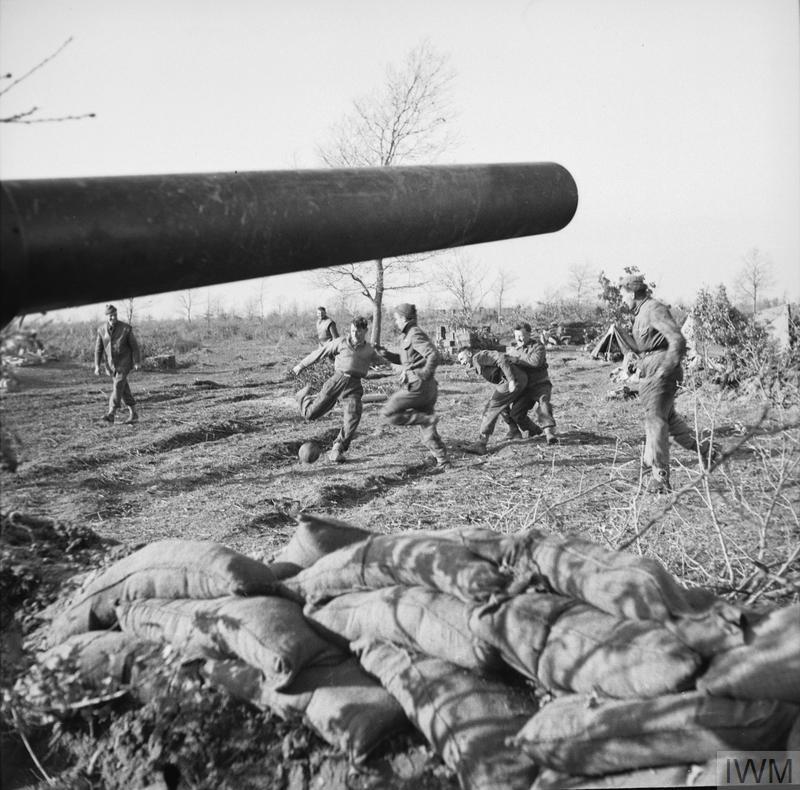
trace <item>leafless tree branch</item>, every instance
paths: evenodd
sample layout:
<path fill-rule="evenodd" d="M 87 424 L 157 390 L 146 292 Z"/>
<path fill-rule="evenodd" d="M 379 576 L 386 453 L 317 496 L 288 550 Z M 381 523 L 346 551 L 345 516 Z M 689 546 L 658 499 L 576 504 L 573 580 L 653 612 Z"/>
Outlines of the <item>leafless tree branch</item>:
<path fill-rule="evenodd" d="M 85 113 L 77 115 L 68 115 L 40 118 L 32 118 L 33 114 L 40 109 L 34 105 L 31 109 L 4 117 L 0 117 L 0 123 L 32 124 L 37 123 L 52 123 L 96 117 L 95 113 Z M 45 58 L 21 76 L 0 90 L 0 96 L 4 95 L 13 88 L 21 83 L 56 57 L 74 40 L 71 36 L 51 54 Z M 11 79 L 13 74 L 3 75 L 3 79 Z"/>

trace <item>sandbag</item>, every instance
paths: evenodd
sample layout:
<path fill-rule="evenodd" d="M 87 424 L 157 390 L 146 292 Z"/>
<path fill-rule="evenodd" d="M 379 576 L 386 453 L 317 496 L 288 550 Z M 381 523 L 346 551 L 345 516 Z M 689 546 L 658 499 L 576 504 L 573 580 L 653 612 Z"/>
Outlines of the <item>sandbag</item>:
<path fill-rule="evenodd" d="M 715 656 L 704 675 L 697 681 L 697 687 L 711 694 L 746 699 L 775 699 L 800 703 L 800 604 L 772 611 L 754 625 L 747 633 L 747 644 Z"/>
<path fill-rule="evenodd" d="M 121 631 L 93 631 L 71 636 L 67 640 L 37 656 L 37 664 L 49 669 L 77 673 L 85 686 L 100 689 L 118 687 L 130 682 L 135 662 L 148 660 L 158 655 L 162 649 L 161 645 Z"/>
<path fill-rule="evenodd" d="M 656 788 L 687 787 L 695 784 L 693 779 L 699 768 L 688 764 L 655 768 L 645 768 L 611 774 L 600 777 L 569 775 L 546 768 L 542 769 L 530 790 L 611 790 L 615 788 Z"/>
<path fill-rule="evenodd" d="M 515 579 L 508 591 L 514 593 L 532 586 L 582 601 L 616 617 L 674 624 L 673 629 L 684 642 L 702 655 L 709 656 L 743 643 L 741 609 L 706 594 L 685 590 L 657 560 L 610 549 L 574 536 L 563 536 L 532 530 L 520 537 L 508 562 L 513 566 Z"/>
<path fill-rule="evenodd" d="M 272 562 L 291 563 L 302 568 L 308 568 L 322 557 L 338 549 L 364 540 L 372 534 L 369 530 L 363 529 L 329 517 L 322 517 L 309 513 L 301 513 L 297 519 L 297 527 L 288 544 L 273 555 Z"/>
<path fill-rule="evenodd" d="M 477 674 L 436 658 L 424 657 L 388 643 L 357 643 L 353 648 L 359 653 L 362 666 L 377 677 L 399 702 L 408 717 L 425 736 L 444 761 L 456 774 L 463 790 L 528 790 L 537 773 L 537 766 L 524 751 L 506 744 L 536 709 L 536 703 L 525 687 L 513 686 L 494 677 Z"/>
<path fill-rule="evenodd" d="M 692 779 L 695 767 L 688 765 L 679 765 L 657 768 L 646 768 L 606 775 L 601 777 L 573 776 L 546 768 L 541 770 L 530 790 L 611 790 L 615 788 L 656 788 L 685 787 L 693 784 Z"/>
<path fill-rule="evenodd" d="M 774 701 L 737 700 L 708 696 L 702 692 L 692 691 L 645 700 L 607 700 L 599 703 L 589 695 L 572 695 L 554 700 L 530 719 L 512 741 L 540 764 L 561 772 L 594 776 L 641 768 L 690 763 L 703 763 L 725 750 L 765 750 L 781 748 L 799 708 L 791 704 Z"/>
<path fill-rule="evenodd" d="M 509 599 L 499 599 L 473 609 L 469 621 L 470 630 L 477 639 L 494 647 L 505 663 L 525 676 L 536 681 L 538 677 L 538 663 L 552 625 L 563 611 L 575 603 L 564 596 L 536 592 L 521 593 Z"/>
<path fill-rule="evenodd" d="M 215 542 L 169 539 L 152 543 L 110 566 L 75 595 L 65 611 L 53 619 L 50 631 L 50 644 L 57 644 L 73 634 L 110 628 L 116 625 L 114 609 L 117 602 L 148 598 L 184 598 L 207 599 L 231 595 L 264 595 L 275 591 L 279 583 L 265 564 L 249 558 Z"/>
<path fill-rule="evenodd" d="M 465 668 L 482 669 L 495 667 L 499 660 L 498 652 L 486 642 L 474 636 L 469 627 L 470 613 L 474 607 L 450 595 L 421 587 L 407 587 L 395 586 L 373 591 L 343 594 L 320 606 L 311 604 L 304 609 L 305 616 L 326 635 L 342 637 L 349 642 L 365 639 L 369 641 L 388 641 L 421 653 L 446 660 Z"/>
<path fill-rule="evenodd" d="M 409 728 L 410 724 L 402 707 L 387 690 L 364 670 L 356 659 L 352 657 L 334 666 L 316 666 L 303 669 L 288 686 L 281 690 L 263 689 L 260 700 L 262 704 L 286 719 L 302 718 L 303 723 L 315 730 L 322 738 L 348 755 L 350 762 L 361 764 L 375 748 L 388 738 Z"/>
<path fill-rule="evenodd" d="M 604 613 L 587 604 L 577 603 L 560 613 L 551 628 L 539 661 L 537 671 L 538 680 L 546 689 L 588 693 L 595 692 L 615 698 L 653 697 L 690 689 L 703 660 L 668 630 L 650 621 L 623 620 Z"/>
<path fill-rule="evenodd" d="M 281 561 L 268 562 L 267 566 L 278 581 L 288 578 L 297 574 L 303 569 L 301 566 L 294 563 Z"/>
<path fill-rule="evenodd" d="M 503 590 L 509 578 L 496 564 L 477 555 L 465 544 L 464 539 L 476 540 L 485 534 L 487 540 L 496 539 L 497 534 L 489 530 L 472 530 L 428 531 L 372 536 L 361 542 L 338 550 L 321 558 L 311 567 L 283 582 L 286 588 L 309 602 L 316 603 L 345 593 L 376 589 L 397 585 L 422 586 L 450 594 L 464 601 L 482 601 Z"/>
<path fill-rule="evenodd" d="M 169 642 L 188 658 L 238 658 L 263 672 L 265 687 L 281 688 L 288 684 L 303 667 L 316 664 L 325 665 L 342 661 L 343 653 L 314 632 L 306 621 L 298 604 L 279 597 L 244 597 L 233 596 L 212 600 L 175 600 L 151 599 L 122 603 L 117 610 L 121 630 L 152 641 Z"/>

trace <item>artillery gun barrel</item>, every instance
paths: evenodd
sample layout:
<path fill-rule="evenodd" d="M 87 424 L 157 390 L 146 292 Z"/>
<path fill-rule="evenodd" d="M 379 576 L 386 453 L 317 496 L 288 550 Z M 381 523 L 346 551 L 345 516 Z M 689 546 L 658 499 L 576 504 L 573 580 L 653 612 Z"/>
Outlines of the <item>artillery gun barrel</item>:
<path fill-rule="evenodd" d="M 0 281 L 3 325 L 16 315 L 279 274 L 558 231 L 569 223 L 577 209 L 577 186 L 567 169 L 555 163 L 496 164 L 157 175 L 3 181 L 2 185 Z"/>

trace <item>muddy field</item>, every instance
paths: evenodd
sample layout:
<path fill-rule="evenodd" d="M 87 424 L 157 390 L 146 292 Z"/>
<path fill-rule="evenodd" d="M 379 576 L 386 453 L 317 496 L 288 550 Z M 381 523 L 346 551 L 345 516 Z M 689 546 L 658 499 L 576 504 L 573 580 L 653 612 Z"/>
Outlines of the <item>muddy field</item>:
<path fill-rule="evenodd" d="M 504 443 L 505 425 L 499 424 L 486 456 L 469 453 L 490 385 L 454 364 L 439 368 L 439 430 L 451 453 L 453 469 L 437 471 L 416 430 L 381 426 L 380 402 L 366 403 L 360 429 L 344 464 L 332 464 L 324 454 L 313 466 L 298 462 L 298 445 L 313 437 L 328 449 L 339 428 L 339 408 L 318 422 L 306 423 L 299 415 L 292 395 L 299 385 L 287 372 L 307 350 L 301 345 L 275 352 L 254 341 L 202 348 L 172 371 L 141 371 L 130 376 L 140 415 L 136 425 L 103 423 L 109 379 L 93 377 L 90 367 L 61 361 L 19 371 L 20 391 L 3 396 L 3 421 L 15 431 L 21 443 L 19 469 L 1 474 L 3 516 L 52 519 L 67 527 L 88 527 L 100 537 L 127 547 L 169 537 L 215 540 L 256 558 L 267 559 L 290 538 L 300 509 L 324 513 L 380 533 L 476 525 L 513 533 L 534 526 L 560 532 L 575 532 L 599 542 L 657 557 L 686 584 L 708 586 L 726 597 L 765 607 L 797 601 L 798 564 L 787 563 L 800 539 L 797 463 L 800 456 L 797 403 L 767 409 L 759 397 L 721 394 L 712 386 L 683 392 L 678 401 L 679 410 L 702 429 L 712 429 L 719 448 L 730 452 L 722 465 L 704 477 L 696 456 L 674 446 L 672 476 L 676 497 L 648 495 L 639 469 L 643 430 L 637 400 L 609 396 L 621 387 L 608 378 L 614 365 L 593 360 L 582 349 L 554 348 L 549 357 L 560 444 L 549 447 L 542 438 Z M 404 768 L 389 760 L 392 785 L 385 776 L 377 786 L 455 787 L 449 772 L 417 742 L 403 745 Z M 261 780 L 241 787 L 294 787 L 337 784 L 328 762 L 338 759 L 317 742 L 303 751 L 302 778 L 262 765 Z M 51 597 L 68 590 L 95 555 L 73 563 L 46 592 Z M 387 370 L 365 383 L 368 395 L 393 391 L 397 373 Z M 26 637 L 37 629 L 36 613 L 28 610 L 21 629 Z"/>

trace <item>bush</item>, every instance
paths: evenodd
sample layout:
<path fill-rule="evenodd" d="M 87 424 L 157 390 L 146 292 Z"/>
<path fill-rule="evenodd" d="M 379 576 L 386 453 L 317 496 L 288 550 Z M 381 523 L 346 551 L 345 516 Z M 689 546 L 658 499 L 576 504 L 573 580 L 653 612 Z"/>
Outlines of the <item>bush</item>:
<path fill-rule="evenodd" d="M 691 312 L 694 323 L 694 340 L 699 347 L 705 347 L 711 363 L 706 367 L 701 378 L 709 379 L 723 386 L 734 386 L 753 381 L 772 400 L 786 401 L 787 392 L 796 394 L 798 384 L 797 373 L 800 350 L 796 345 L 789 352 L 780 352 L 767 331 L 753 318 L 748 318 L 731 304 L 724 286 L 720 284 L 715 293 L 701 288 Z"/>

